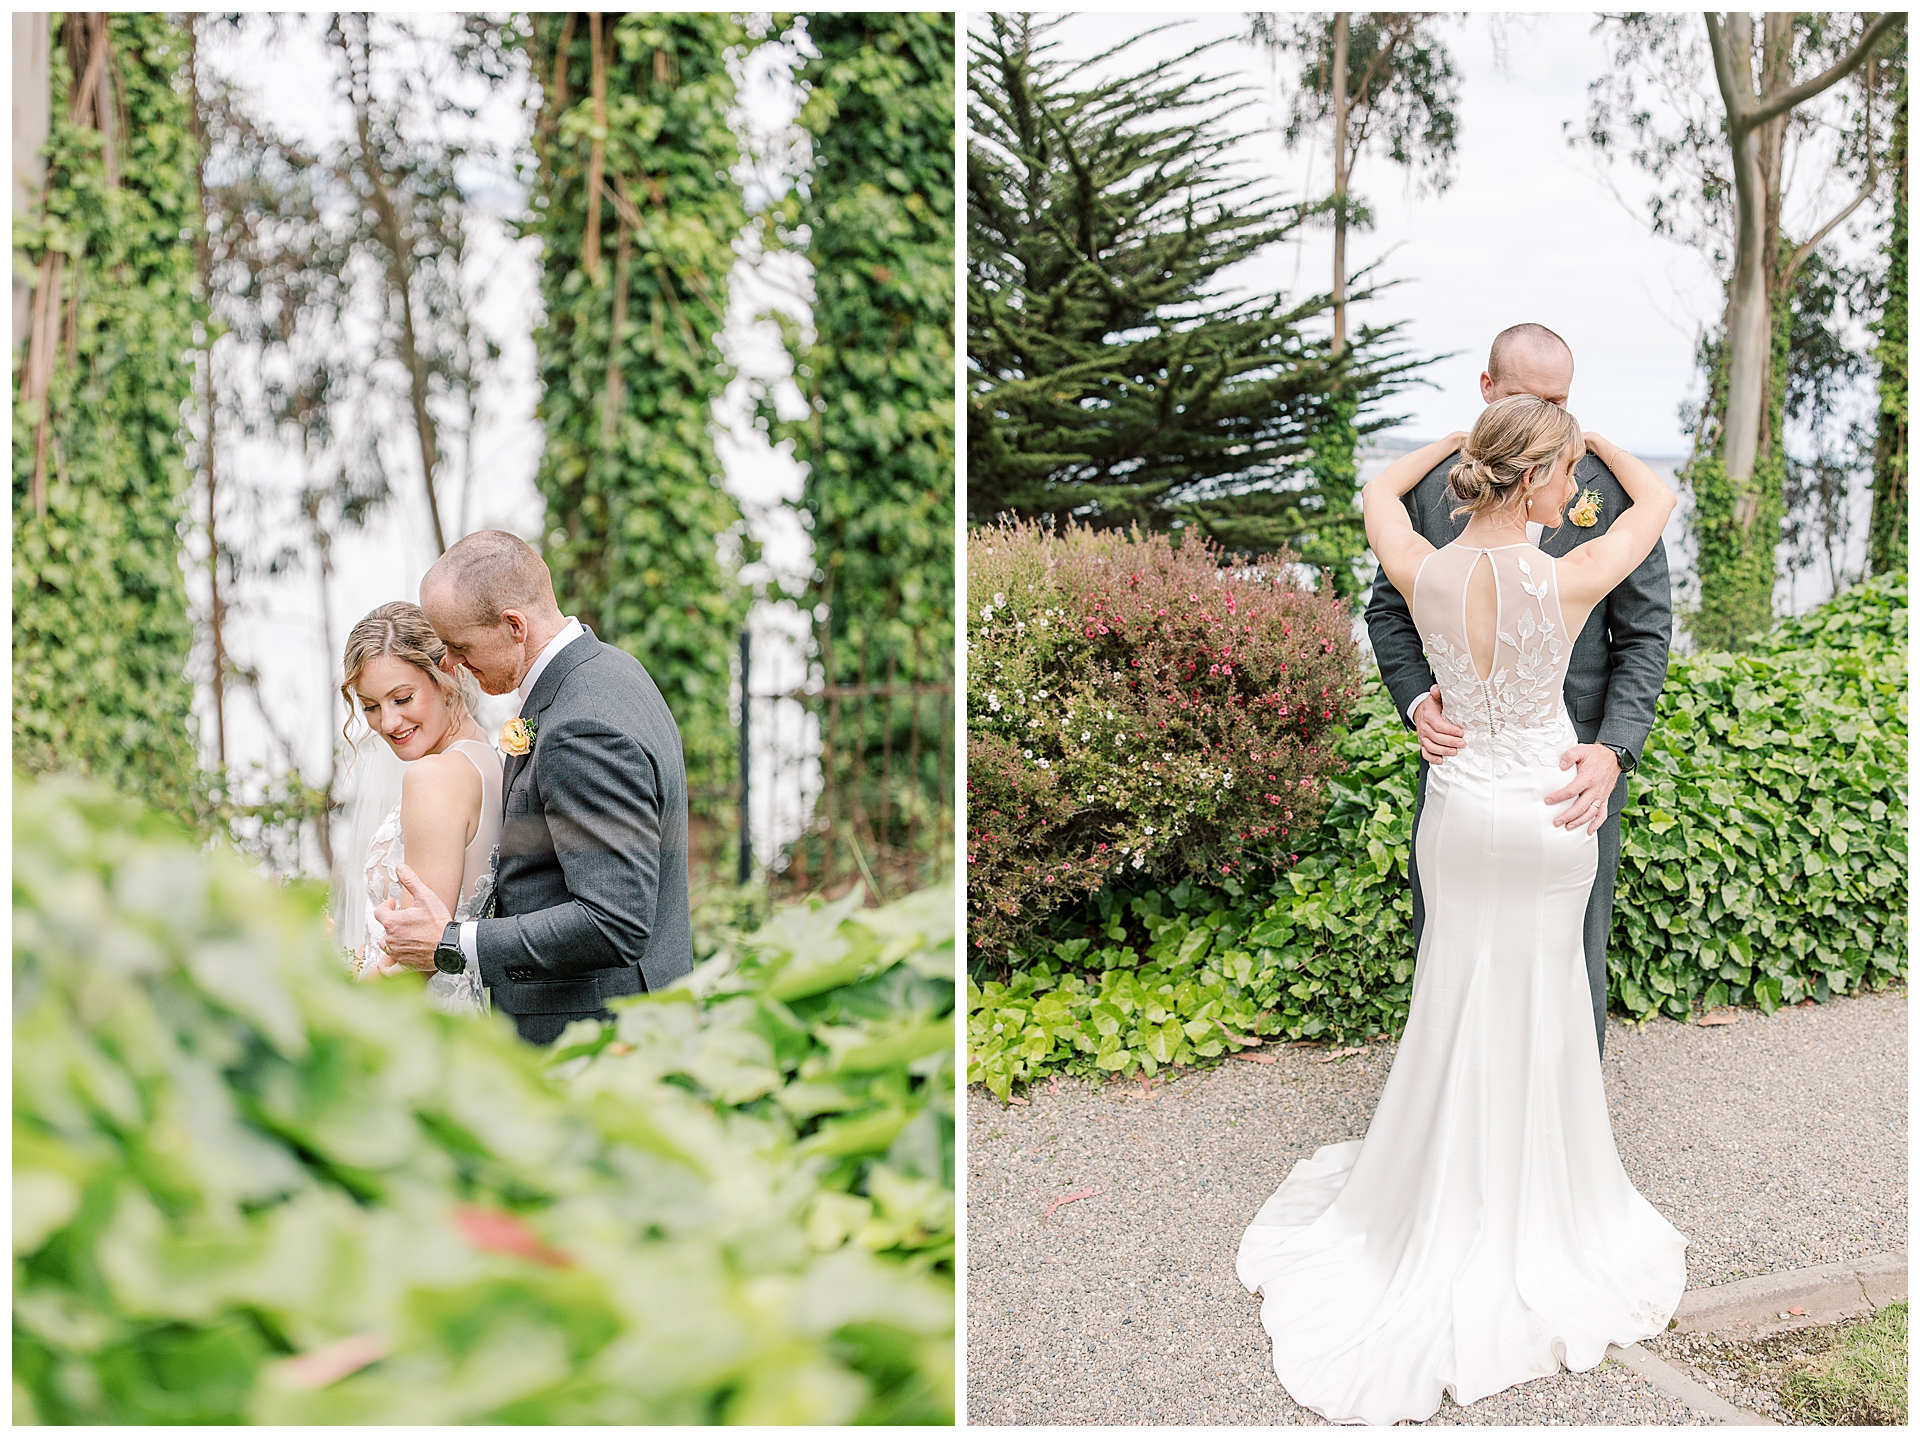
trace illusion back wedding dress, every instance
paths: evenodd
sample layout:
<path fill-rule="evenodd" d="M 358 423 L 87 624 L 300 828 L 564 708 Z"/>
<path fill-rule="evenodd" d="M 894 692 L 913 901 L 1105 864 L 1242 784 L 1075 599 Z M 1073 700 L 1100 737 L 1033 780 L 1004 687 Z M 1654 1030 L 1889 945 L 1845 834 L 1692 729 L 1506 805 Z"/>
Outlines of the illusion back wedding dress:
<path fill-rule="evenodd" d="M 452 916 L 456 921 L 482 916 L 493 888 L 495 856 L 503 823 L 501 755 L 492 745 L 476 740 L 459 740 L 448 746 L 468 758 L 479 772 L 483 788 L 481 812 L 473 839 L 465 846 L 459 902 Z M 398 801 L 372 837 L 364 866 L 368 901 L 361 976 L 374 974 L 376 961 L 385 957 L 384 930 L 372 912 L 387 900 L 405 898 L 405 889 L 397 877 L 397 868 L 405 860 Z M 460 974 L 432 973 L 427 984 L 428 999 L 441 1011 L 452 1013 L 482 1012 L 486 1009 L 485 988 L 472 960 Z"/>
<path fill-rule="evenodd" d="M 1685 1289 L 1685 1240 L 1632 1186 L 1616 1153 L 1601 1075 L 1583 945 L 1583 923 L 1597 858 L 1597 836 L 1551 823 L 1563 806 L 1543 802 L 1568 780 L 1559 756 L 1578 741 L 1561 699 L 1574 633 L 1562 620 L 1553 559 L 1529 544 L 1484 550 L 1452 544 L 1426 558 L 1409 605 L 1451 719 L 1466 731 L 1462 750 L 1431 770 L 1414 847 L 1426 911 L 1404 1034 L 1366 1138 L 1322 1147 L 1295 1166 L 1243 1234 L 1236 1265 L 1241 1282 L 1260 1295 L 1277 1374 L 1293 1399 L 1329 1419 L 1387 1424 L 1432 1416 L 1446 1391 L 1462 1405 L 1534 1377 L 1597 1366 L 1610 1343 L 1627 1344 L 1662 1331 Z M 1480 618 L 1469 634 L 1469 579 L 1477 569 Z"/>

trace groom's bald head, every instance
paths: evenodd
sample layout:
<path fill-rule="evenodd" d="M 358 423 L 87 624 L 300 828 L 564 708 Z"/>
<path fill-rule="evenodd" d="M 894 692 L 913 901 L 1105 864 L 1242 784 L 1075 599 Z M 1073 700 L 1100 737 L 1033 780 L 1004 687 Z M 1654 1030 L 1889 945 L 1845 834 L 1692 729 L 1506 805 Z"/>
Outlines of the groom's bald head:
<path fill-rule="evenodd" d="M 421 583 L 422 607 L 456 614 L 468 624 L 496 624 L 507 610 L 515 610 L 535 620 L 560 618 L 548 567 L 535 550 L 519 537 L 502 530 L 479 531 L 456 542 L 431 567 Z"/>
<path fill-rule="evenodd" d="M 467 667 L 486 693 L 498 695 L 515 690 L 544 646 L 564 627 L 546 564 L 525 540 L 504 531 L 482 531 L 458 541 L 438 559 L 421 582 L 420 605 L 446 647 L 443 668 Z"/>
<path fill-rule="evenodd" d="M 1565 408 L 1575 368 L 1570 348 L 1562 338 L 1541 324 L 1523 323 L 1502 331 L 1492 342 L 1486 369 L 1479 378 L 1484 401 L 1489 403 L 1518 394 L 1528 394 Z"/>

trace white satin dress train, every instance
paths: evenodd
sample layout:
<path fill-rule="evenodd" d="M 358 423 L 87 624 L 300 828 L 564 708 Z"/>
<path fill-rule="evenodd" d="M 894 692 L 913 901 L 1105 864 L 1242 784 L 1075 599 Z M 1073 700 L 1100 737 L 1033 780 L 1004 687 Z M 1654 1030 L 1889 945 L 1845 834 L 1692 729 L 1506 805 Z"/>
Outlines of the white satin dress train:
<path fill-rule="evenodd" d="M 1545 797 L 1565 782 L 1558 757 L 1577 740 L 1560 696 L 1572 643 L 1559 607 L 1553 560 L 1528 544 L 1487 551 L 1448 545 L 1423 564 L 1410 606 L 1450 716 L 1467 731 L 1462 752 L 1431 770 L 1415 844 L 1425 912 L 1406 1029 L 1366 1138 L 1322 1147 L 1295 1166 L 1243 1234 L 1236 1265 L 1242 1284 L 1260 1294 L 1276 1372 L 1292 1398 L 1332 1421 L 1388 1424 L 1431 1417 L 1446 1392 L 1463 1405 L 1537 1376 L 1598 1366 L 1609 1343 L 1627 1344 L 1662 1331 L 1685 1290 L 1685 1239 L 1634 1188 L 1618 1159 L 1603 1089 L 1584 957 L 1583 926 L 1598 842 L 1581 828 L 1555 829 Z M 1488 677 L 1478 674 L 1466 639 L 1468 575 L 1483 562 L 1493 569 L 1498 610 Z"/>

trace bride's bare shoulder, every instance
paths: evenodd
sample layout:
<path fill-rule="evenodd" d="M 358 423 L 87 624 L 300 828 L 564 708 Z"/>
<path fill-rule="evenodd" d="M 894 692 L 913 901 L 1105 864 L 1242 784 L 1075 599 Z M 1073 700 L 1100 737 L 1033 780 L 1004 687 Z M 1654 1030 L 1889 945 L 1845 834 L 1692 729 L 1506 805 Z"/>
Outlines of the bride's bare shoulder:
<path fill-rule="evenodd" d="M 477 801 L 481 791 L 481 778 L 474 765 L 463 756 L 451 750 L 425 756 L 410 765 L 402 780 L 402 801 L 404 805 L 426 804 L 437 808 Z"/>

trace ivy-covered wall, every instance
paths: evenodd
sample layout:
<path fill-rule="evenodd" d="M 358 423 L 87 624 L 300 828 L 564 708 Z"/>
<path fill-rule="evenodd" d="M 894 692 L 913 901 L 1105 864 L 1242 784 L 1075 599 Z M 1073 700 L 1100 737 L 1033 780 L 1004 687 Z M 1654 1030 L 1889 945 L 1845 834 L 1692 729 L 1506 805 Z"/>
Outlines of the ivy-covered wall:
<path fill-rule="evenodd" d="M 206 309 L 195 293 L 191 227 L 197 223 L 196 154 L 184 68 L 189 46 L 185 30 L 164 14 L 116 13 L 99 22 L 75 13 L 55 19 L 51 61 L 52 120 L 44 202 L 15 217 L 14 250 L 35 268 L 34 328 L 14 371 L 13 476 L 13 755 L 28 770 L 76 769 L 179 813 L 196 808 L 197 748 L 187 667 L 193 636 L 179 555 L 191 481 L 182 414 L 192 390 L 194 329 Z M 103 37 L 106 51 L 97 70 L 87 63 Z"/>
<path fill-rule="evenodd" d="M 854 682 L 861 665 L 877 681 L 892 658 L 903 677 L 938 678 L 951 647 L 954 581 L 954 419 L 953 152 L 954 16 L 950 13 L 810 14 L 807 28 L 820 57 L 804 65 L 799 78 L 811 88 L 800 121 L 813 135 L 813 169 L 799 214 L 811 231 L 807 254 L 816 271 L 812 320 L 818 339 L 800 355 L 800 383 L 814 405 L 811 418 L 790 430 L 809 469 L 804 494 L 821 581 L 814 600 L 828 603 L 836 682 Z"/>
<path fill-rule="evenodd" d="M 746 43 L 745 31 L 727 14 L 546 14 L 538 15 L 532 55 L 543 94 L 535 141 L 540 163 L 528 233 L 540 236 L 545 323 L 535 331 L 547 447 L 538 477 L 549 529 L 545 550 L 563 609 L 641 660 L 661 688 L 682 732 L 693 788 L 731 784 L 730 660 L 749 599 L 722 561 L 716 537 L 739 533 L 739 507 L 721 487 L 721 470 L 708 429 L 712 403 L 727 382 L 716 336 L 723 323 L 733 242 L 747 220 L 743 200 L 730 174 L 739 150 L 726 116 L 736 97 L 725 52 Z"/>

